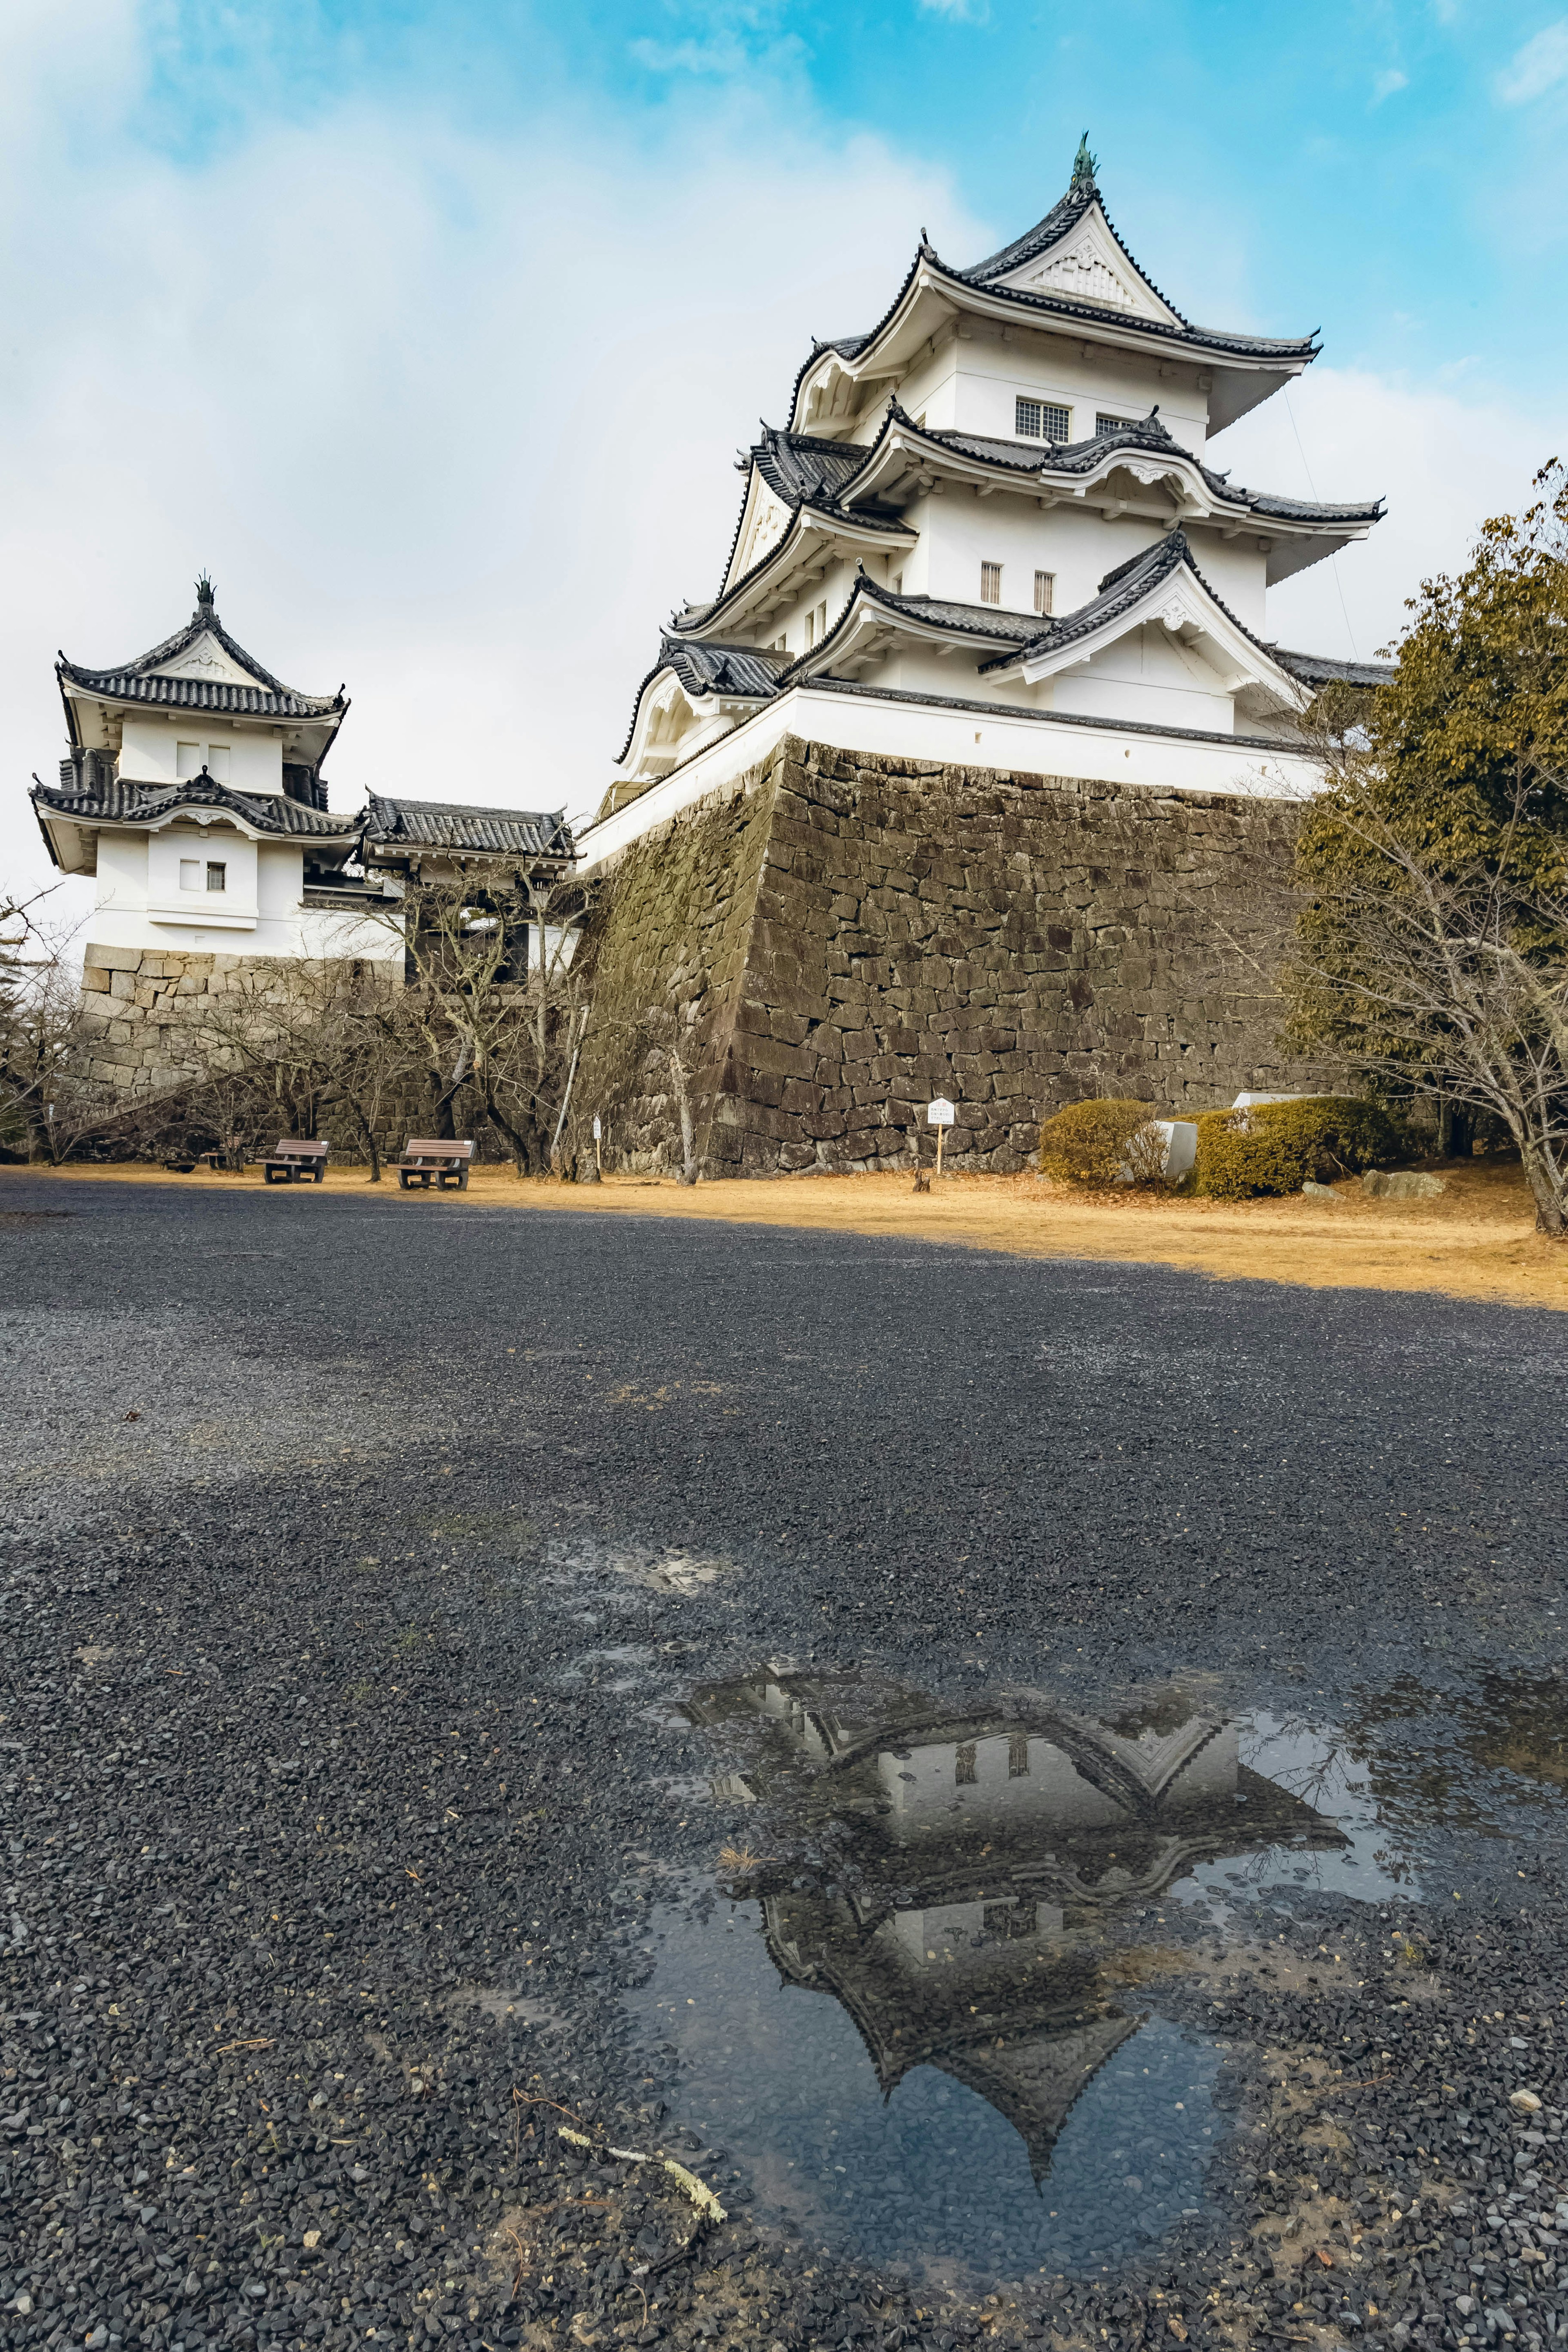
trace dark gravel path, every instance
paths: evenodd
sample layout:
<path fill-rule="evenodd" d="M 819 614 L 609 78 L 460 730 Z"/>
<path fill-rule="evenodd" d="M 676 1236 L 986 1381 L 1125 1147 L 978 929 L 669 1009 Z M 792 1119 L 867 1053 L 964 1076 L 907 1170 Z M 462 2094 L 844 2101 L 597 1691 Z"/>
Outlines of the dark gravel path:
<path fill-rule="evenodd" d="M 1 1783 L 8 1857 L 0 1908 L 0 2345 L 690 2343 L 948 2345 L 971 2339 L 1104 2344 L 1542 2342 L 1568 2330 L 1568 2267 L 1558 2273 L 1563 1956 L 1561 1669 L 1566 1320 L 1423 1298 L 1218 1284 L 1149 1267 L 1054 1265 L 817 1234 L 279 1193 L 82 1185 L 12 1173 L 0 1195 L 6 1388 Z M 899 2273 L 780 2227 L 743 2134 L 701 2135 L 675 2051 L 637 2037 L 624 1998 L 649 1979 L 649 1910 L 702 1917 L 720 1851 L 766 1818 L 708 1787 L 731 1759 L 675 1704 L 781 1657 L 818 1677 L 859 1666 L 959 1713 L 1020 1685 L 1083 1718 L 1175 1679 L 1215 1710 L 1310 1717 L 1352 1758 L 1402 1863 L 1368 1903 L 1328 1884 L 1165 1910 L 1137 1939 L 1143 2001 L 1183 2030 L 1225 2031 L 1226 2127 L 1201 2210 L 1126 2261 L 1014 2284 Z M 703 2231 L 671 2176 L 605 2155 L 610 2145 L 684 2156 L 731 2217 Z M 816 1832 L 786 1848 L 795 1890 L 830 1883 L 835 1864 Z"/>

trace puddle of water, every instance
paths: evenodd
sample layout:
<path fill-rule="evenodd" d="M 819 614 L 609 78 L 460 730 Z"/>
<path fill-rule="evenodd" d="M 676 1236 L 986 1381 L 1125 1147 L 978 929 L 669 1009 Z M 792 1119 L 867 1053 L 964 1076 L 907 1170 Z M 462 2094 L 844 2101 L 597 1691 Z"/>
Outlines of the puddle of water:
<path fill-rule="evenodd" d="M 1054 1949 L 1049 1927 L 1028 1929 L 1016 1910 L 1005 1941 L 968 1934 L 949 1916 L 900 1912 L 867 1942 L 846 1906 L 791 1896 L 722 1907 L 704 1921 L 668 1907 L 654 1919 L 659 1962 L 630 2004 L 650 2038 L 677 2044 L 682 2062 L 684 2112 L 710 2143 L 745 2157 L 759 2206 L 818 2244 L 921 2267 L 1017 2277 L 1121 2256 L 1198 2204 L 1217 2126 L 1210 2095 L 1221 2053 L 1163 2021 L 1096 2002 L 1091 1969 Z M 921 1937 L 942 1938 L 943 1960 L 925 1963 Z"/>
<path fill-rule="evenodd" d="M 1205 2204 L 1205 2172 L 1226 2129 L 1223 2076 L 1235 2053 L 1160 2014 L 1160 1982 L 1191 1964 L 1191 1906 L 1205 1908 L 1220 1935 L 1266 1891 L 1273 1912 L 1321 1895 L 1407 1907 L 1442 1857 L 1445 1887 L 1456 1835 L 1518 1836 L 1531 1800 L 1550 1804 L 1568 1782 L 1561 1685 L 1498 1685 L 1459 1701 L 1412 1685 L 1352 1698 L 1341 1725 L 1273 1715 L 1237 1719 L 1175 1688 L 1095 1719 L 1026 1689 L 950 1702 L 870 1678 L 811 1676 L 785 1663 L 704 1691 L 659 1719 L 703 1729 L 721 1750 L 710 1788 L 735 1826 L 718 1860 L 722 1890 L 653 1914 L 650 1976 L 626 1998 L 635 2021 L 673 2065 L 679 2113 L 749 2172 L 756 2212 L 813 2242 L 941 2276 L 1010 2280 L 1116 2261 Z"/>

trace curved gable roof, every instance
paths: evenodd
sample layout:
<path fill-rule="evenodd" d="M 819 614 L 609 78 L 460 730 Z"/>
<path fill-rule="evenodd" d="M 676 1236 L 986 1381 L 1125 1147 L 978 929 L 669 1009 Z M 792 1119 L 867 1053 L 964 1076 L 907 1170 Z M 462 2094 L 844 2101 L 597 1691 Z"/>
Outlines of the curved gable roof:
<path fill-rule="evenodd" d="M 348 706 L 342 688 L 333 696 L 311 696 L 285 685 L 225 631 L 212 603 L 200 601 L 188 624 L 154 647 L 130 661 L 99 669 L 73 662 L 61 652 L 57 662 L 57 677 L 91 694 L 145 704 L 225 710 L 257 717 L 322 718 L 341 716 Z M 208 635 L 255 684 L 167 675 L 167 667 Z"/>

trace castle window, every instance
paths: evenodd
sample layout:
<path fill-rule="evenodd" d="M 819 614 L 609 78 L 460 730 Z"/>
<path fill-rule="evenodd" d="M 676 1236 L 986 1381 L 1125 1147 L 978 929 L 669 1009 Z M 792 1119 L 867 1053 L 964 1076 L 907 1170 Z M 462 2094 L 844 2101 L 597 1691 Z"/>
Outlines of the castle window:
<path fill-rule="evenodd" d="M 977 1783 L 977 1753 L 975 1743 L 965 1743 L 956 1747 L 954 1778 L 956 1785 L 972 1785 Z"/>
<path fill-rule="evenodd" d="M 1027 1734 L 1009 1734 L 1008 1749 L 1008 1770 L 1010 1779 L 1027 1776 L 1029 1772 L 1028 1740 Z"/>
<path fill-rule="evenodd" d="M 194 858 L 183 858 L 179 861 L 180 887 L 182 890 L 197 891 L 202 887 L 202 862 Z"/>
<path fill-rule="evenodd" d="M 1002 564 L 983 562 L 981 565 L 981 602 L 999 606 L 1002 600 Z"/>
<path fill-rule="evenodd" d="M 1120 431 L 1130 420 L 1108 413 L 1096 413 L 1096 436 L 1100 436 Z"/>
<path fill-rule="evenodd" d="M 1070 411 L 1068 406 L 1019 396 L 1016 400 L 1016 433 L 1019 437 L 1042 438 L 1049 442 L 1064 443 L 1070 438 Z"/>
<path fill-rule="evenodd" d="M 209 744 L 207 748 L 207 772 L 215 781 L 227 782 L 229 775 L 229 761 L 230 747 L 223 744 Z"/>
<path fill-rule="evenodd" d="M 205 869 L 205 887 L 208 892 L 224 892 L 226 887 L 226 863 L 208 861 Z"/>
<path fill-rule="evenodd" d="M 1049 615 L 1054 612 L 1054 593 L 1055 573 L 1048 571 L 1036 570 L 1035 576 L 1034 606 L 1037 614 Z"/>
<path fill-rule="evenodd" d="M 176 778 L 181 780 L 196 777 L 201 768 L 200 746 L 196 742 L 176 742 Z"/>

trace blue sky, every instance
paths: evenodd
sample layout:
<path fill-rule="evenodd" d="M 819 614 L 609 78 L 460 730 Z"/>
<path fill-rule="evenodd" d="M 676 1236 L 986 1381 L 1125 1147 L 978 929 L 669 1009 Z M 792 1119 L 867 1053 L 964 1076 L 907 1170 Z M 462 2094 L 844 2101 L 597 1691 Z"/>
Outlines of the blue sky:
<path fill-rule="evenodd" d="M 1119 0 L 1058 9 L 998 0 L 875 0 L 875 5 L 186 5 L 186 0 L 12 0 L 0 30 L 0 180 L 9 226 L 0 262 L 1 836 L 23 877 L 38 866 L 22 787 L 58 754 L 53 650 L 102 661 L 135 653 L 184 617 L 195 568 L 212 566 L 226 622 L 270 667 L 309 689 L 347 681 L 356 702 L 331 772 L 339 805 L 363 785 L 580 808 L 598 797 L 663 614 L 715 584 L 740 489 L 731 459 L 761 415 L 775 420 L 808 337 L 864 326 L 884 307 L 922 227 L 963 261 L 1028 226 L 1059 193 L 1086 126 L 1111 214 L 1135 255 L 1186 313 L 1210 324 L 1324 333 L 1325 355 L 1297 391 L 1223 437 L 1215 459 L 1260 487 L 1391 499 L 1375 541 L 1282 590 L 1270 622 L 1288 641 L 1335 651 L 1385 642 L 1422 572 L 1458 561 L 1483 515 L 1514 503 L 1562 440 L 1568 131 L 1568 18 L 1510 0 L 1246 5 Z"/>

